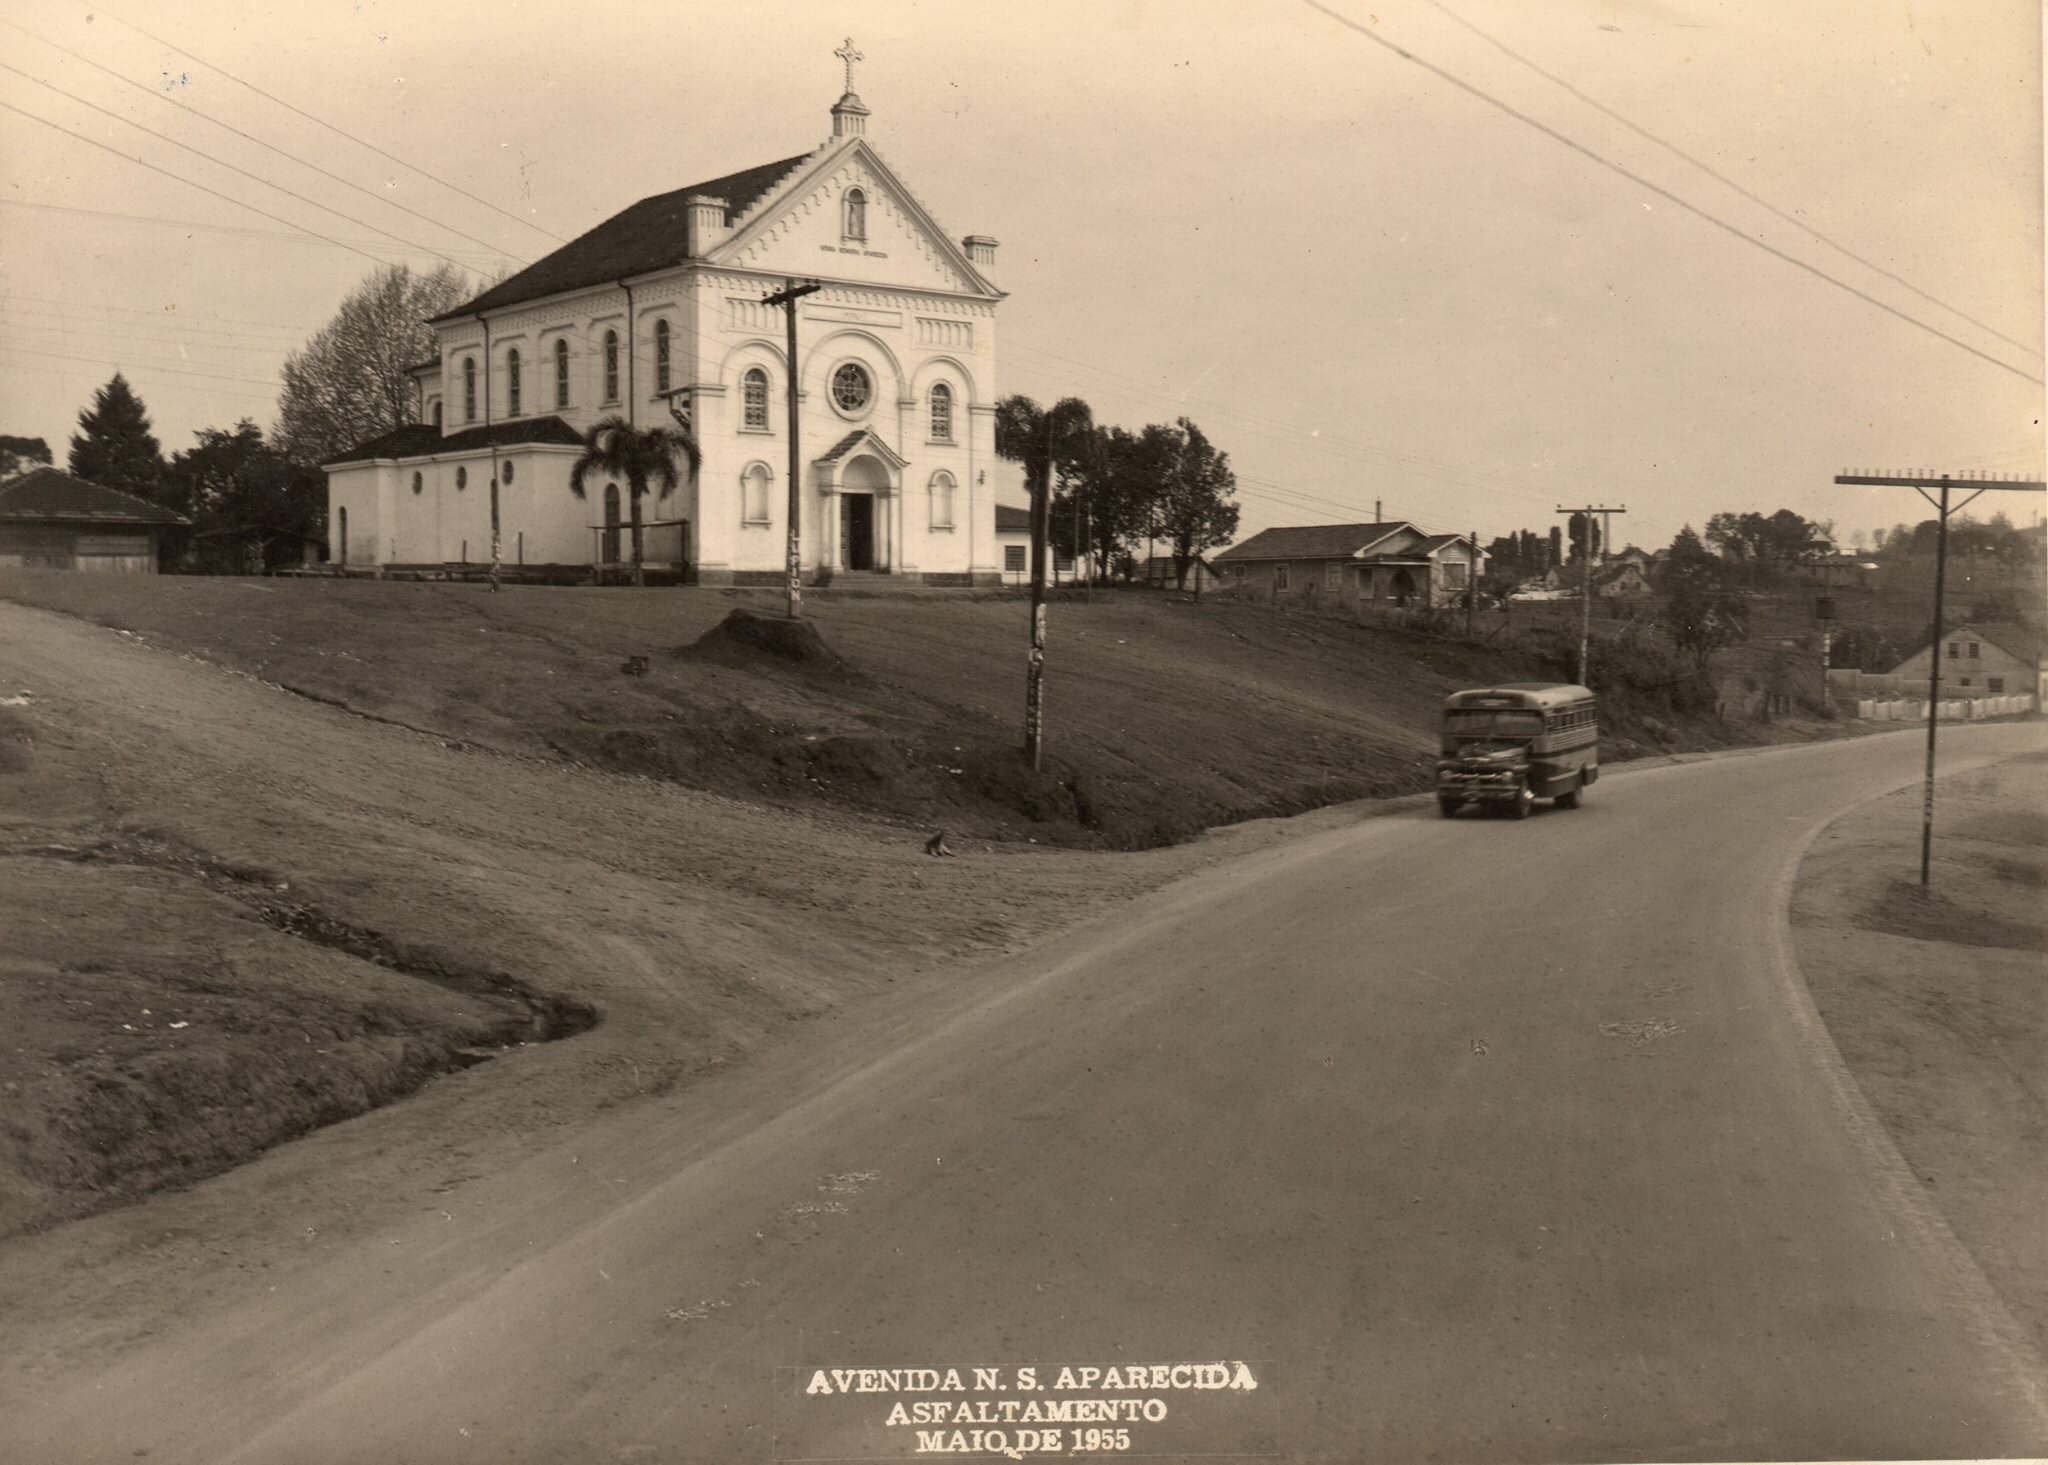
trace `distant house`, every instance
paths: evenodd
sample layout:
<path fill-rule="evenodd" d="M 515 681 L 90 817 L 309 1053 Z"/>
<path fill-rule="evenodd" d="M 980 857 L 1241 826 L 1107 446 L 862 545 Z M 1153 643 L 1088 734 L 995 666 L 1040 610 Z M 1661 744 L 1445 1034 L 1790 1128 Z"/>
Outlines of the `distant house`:
<path fill-rule="evenodd" d="M 162 534 L 166 529 L 190 522 L 182 516 L 138 496 L 80 479 L 52 467 L 40 467 L 0 485 L 0 564 L 110 573 L 157 573 L 160 567 Z"/>
<path fill-rule="evenodd" d="M 1198 556 L 1188 562 L 1184 583 L 1177 574 L 1175 557 L 1171 554 L 1151 554 L 1137 566 L 1137 578 L 1144 584 L 1172 589 L 1184 586 L 1185 590 L 1197 592 L 1213 589 L 1226 582 L 1224 576 L 1215 564 Z"/>
<path fill-rule="evenodd" d="M 1648 596 L 1652 588 L 1644 566 L 1633 561 L 1625 560 L 1595 569 L 1592 588 L 1597 596 L 1612 599 L 1630 599 Z"/>
<path fill-rule="evenodd" d="M 1429 535 L 1404 520 L 1361 524 L 1294 526 L 1268 529 L 1214 557 L 1213 563 L 1231 585 L 1269 594 L 1275 604 L 1370 604 L 1425 607 L 1458 605 L 1483 570 L 1485 554 L 1468 535 Z"/>
<path fill-rule="evenodd" d="M 2029 695 L 2048 700 L 2048 675 L 2042 668 L 2043 632 L 2015 624 L 1966 624 L 1943 633 L 1940 695 L 1946 699 L 2004 695 Z M 1893 668 L 1890 675 L 1923 683 L 1931 671 L 1932 645 L 1924 646 Z"/>
<path fill-rule="evenodd" d="M 998 504 L 994 508 L 995 534 L 1002 583 L 1013 585 L 1029 584 L 1031 526 L 1029 508 Z M 1048 584 L 1077 583 L 1087 578 L 1087 565 L 1077 567 L 1072 555 L 1056 551 L 1048 570 Z"/>

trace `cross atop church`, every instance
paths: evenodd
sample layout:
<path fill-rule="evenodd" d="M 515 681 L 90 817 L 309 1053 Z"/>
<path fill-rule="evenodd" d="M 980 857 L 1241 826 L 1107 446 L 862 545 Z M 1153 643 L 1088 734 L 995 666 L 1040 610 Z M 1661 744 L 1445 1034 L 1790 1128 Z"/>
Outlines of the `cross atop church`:
<path fill-rule="evenodd" d="M 854 65 L 864 59 L 863 53 L 856 49 L 852 37 L 847 37 L 842 47 L 832 53 L 843 60 L 846 72 L 845 91 L 850 94 L 854 92 Z"/>

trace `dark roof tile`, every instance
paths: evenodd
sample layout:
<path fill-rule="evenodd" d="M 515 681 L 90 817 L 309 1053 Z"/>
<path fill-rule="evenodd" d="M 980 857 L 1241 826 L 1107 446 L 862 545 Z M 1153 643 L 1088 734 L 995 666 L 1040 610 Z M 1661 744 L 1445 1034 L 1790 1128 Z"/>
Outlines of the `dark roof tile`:
<path fill-rule="evenodd" d="M 543 415 L 493 423 L 445 435 L 441 429 L 428 424 L 407 424 L 364 442 L 321 464 L 325 467 L 371 459 L 400 459 L 523 444 L 579 445 L 584 438 L 557 415 Z"/>
<path fill-rule="evenodd" d="M 1216 561 L 1314 559 L 1352 557 L 1366 546 L 1412 525 L 1401 521 L 1375 523 L 1278 527 L 1263 530 L 1250 539 L 1215 556 Z"/>
<path fill-rule="evenodd" d="M 695 194 L 721 198 L 728 204 L 728 220 L 738 220 L 811 155 L 806 153 L 643 199 L 473 299 L 467 305 L 438 318 L 444 320 L 652 272 L 687 262 L 687 200 Z"/>
<path fill-rule="evenodd" d="M 133 494 L 80 479 L 53 467 L 40 467 L 0 485 L 0 519 L 171 525 L 190 522 L 182 515 Z"/>

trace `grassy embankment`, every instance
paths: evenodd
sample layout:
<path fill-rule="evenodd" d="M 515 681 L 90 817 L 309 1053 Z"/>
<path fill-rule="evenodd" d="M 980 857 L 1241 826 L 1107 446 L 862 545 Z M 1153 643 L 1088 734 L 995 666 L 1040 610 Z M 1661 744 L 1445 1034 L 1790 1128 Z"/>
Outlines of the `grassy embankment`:
<path fill-rule="evenodd" d="M 1110 592 L 1053 606 L 1048 678 L 1048 769 L 1035 776 L 1017 758 L 1027 611 L 1018 594 L 813 594 L 806 609 L 841 664 L 817 666 L 692 656 L 687 649 L 737 604 L 773 612 L 780 601 L 765 592 L 512 588 L 496 596 L 467 585 L 230 579 L 105 579 L 21 572 L 0 579 L 0 596 L 89 618 L 354 710 L 496 749 L 560 757 L 614 772 L 656 777 L 746 800 L 842 805 L 876 817 L 976 836 L 1127 849 L 1176 842 L 1212 825 L 1427 787 L 1440 697 L 1453 689 L 1499 681 L 1568 679 L 1573 665 L 1563 637 L 1497 646 L 1154 593 Z M 1815 729 L 1724 723 L 1686 708 L 1686 688 L 1653 649 L 1622 653 L 1604 686 L 1607 758 L 1815 734 Z M 635 655 L 648 658 L 643 677 L 620 670 Z"/>

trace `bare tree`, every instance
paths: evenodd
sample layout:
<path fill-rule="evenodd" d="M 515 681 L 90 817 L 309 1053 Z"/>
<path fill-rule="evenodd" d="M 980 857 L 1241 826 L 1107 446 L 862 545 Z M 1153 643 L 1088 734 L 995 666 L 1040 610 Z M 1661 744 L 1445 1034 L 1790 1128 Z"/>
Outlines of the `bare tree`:
<path fill-rule="evenodd" d="M 333 318 L 301 349 L 286 358 L 274 440 L 289 457 L 303 464 L 317 464 L 418 418 L 413 384 L 405 369 L 437 355 L 437 342 L 426 321 L 452 310 L 473 296 L 469 276 L 447 263 L 423 274 L 401 263 L 374 271 L 346 297 Z"/>

